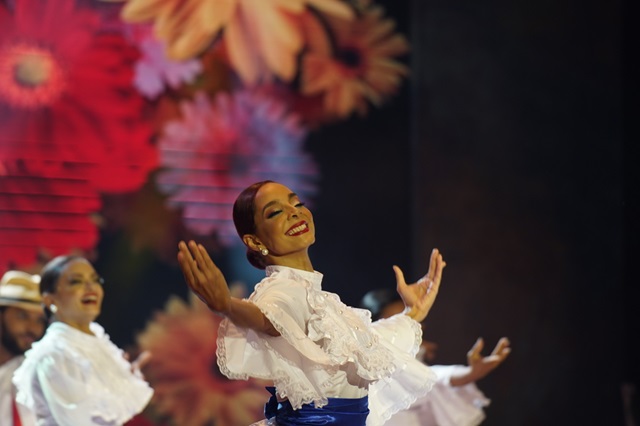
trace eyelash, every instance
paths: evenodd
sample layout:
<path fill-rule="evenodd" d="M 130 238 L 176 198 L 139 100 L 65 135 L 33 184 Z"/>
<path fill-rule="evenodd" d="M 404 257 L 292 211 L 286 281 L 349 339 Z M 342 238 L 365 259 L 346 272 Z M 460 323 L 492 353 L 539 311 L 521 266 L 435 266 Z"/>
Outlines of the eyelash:
<path fill-rule="evenodd" d="M 282 210 L 277 210 L 268 214 L 267 217 L 269 219 L 274 217 L 278 214 L 282 212 Z M 299 202 L 295 204 L 295 207 L 300 208 L 306 205 L 305 204 L 304 202 Z"/>

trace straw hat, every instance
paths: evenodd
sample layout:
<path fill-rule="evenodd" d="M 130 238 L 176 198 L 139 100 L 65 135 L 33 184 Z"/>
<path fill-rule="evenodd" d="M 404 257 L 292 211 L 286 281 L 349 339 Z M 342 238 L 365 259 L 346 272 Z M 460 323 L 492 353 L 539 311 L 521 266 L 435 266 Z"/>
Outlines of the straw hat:
<path fill-rule="evenodd" d="M 9 271 L 4 274 L 0 280 L 0 306 L 11 306 L 31 310 L 42 310 L 42 298 L 39 291 L 40 275 L 33 275 L 20 271 Z"/>

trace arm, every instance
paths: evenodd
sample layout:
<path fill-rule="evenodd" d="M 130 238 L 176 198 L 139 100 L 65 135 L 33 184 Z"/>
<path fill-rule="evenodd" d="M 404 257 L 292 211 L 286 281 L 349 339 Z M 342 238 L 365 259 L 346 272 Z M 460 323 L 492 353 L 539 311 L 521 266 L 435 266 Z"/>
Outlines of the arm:
<path fill-rule="evenodd" d="M 238 327 L 247 328 L 273 336 L 280 336 L 277 331 L 256 305 L 251 302 L 232 297 L 225 279 L 218 267 L 214 264 L 204 247 L 192 241 L 187 245 L 181 240 L 177 257 L 186 282 L 191 289 L 211 310 L 227 317 Z"/>
<path fill-rule="evenodd" d="M 393 268 L 396 274 L 397 290 L 403 301 L 406 308 L 405 313 L 416 321 L 420 322 L 424 320 L 432 307 L 437 295 L 442 276 L 442 271 L 446 265 L 442 256 L 437 249 L 433 249 L 430 260 L 429 272 L 415 283 L 410 285 L 406 284 L 403 273 L 399 267 L 394 265 Z"/>
<path fill-rule="evenodd" d="M 509 354 L 511 350 L 509 341 L 505 336 L 499 340 L 491 355 L 485 357 L 481 354 L 484 344 L 483 339 L 479 338 L 471 349 L 467 354 L 468 366 L 465 372 L 451 376 L 449 383 L 453 386 L 462 386 L 476 381 L 486 376 L 503 362 Z"/>

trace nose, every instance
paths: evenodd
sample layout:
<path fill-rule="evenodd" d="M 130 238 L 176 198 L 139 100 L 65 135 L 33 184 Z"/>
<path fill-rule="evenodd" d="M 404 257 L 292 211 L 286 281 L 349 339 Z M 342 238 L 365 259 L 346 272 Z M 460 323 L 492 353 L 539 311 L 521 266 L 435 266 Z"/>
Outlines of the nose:
<path fill-rule="evenodd" d="M 290 206 L 288 207 L 289 215 L 292 217 L 298 217 L 300 211 L 298 207 L 296 206 Z"/>

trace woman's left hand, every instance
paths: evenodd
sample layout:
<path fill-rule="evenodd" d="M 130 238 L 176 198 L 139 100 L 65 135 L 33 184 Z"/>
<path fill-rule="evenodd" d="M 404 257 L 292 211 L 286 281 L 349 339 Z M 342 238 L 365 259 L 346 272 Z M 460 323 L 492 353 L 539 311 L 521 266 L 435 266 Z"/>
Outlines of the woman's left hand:
<path fill-rule="evenodd" d="M 430 260 L 430 266 L 427 274 L 413 284 L 406 284 L 403 272 L 398 266 L 393 266 L 396 276 L 397 286 L 397 290 L 408 310 L 407 314 L 415 320 L 419 322 L 424 320 L 432 307 L 437 295 L 442 276 L 442 272 L 446 264 L 438 249 L 433 249 Z"/>

